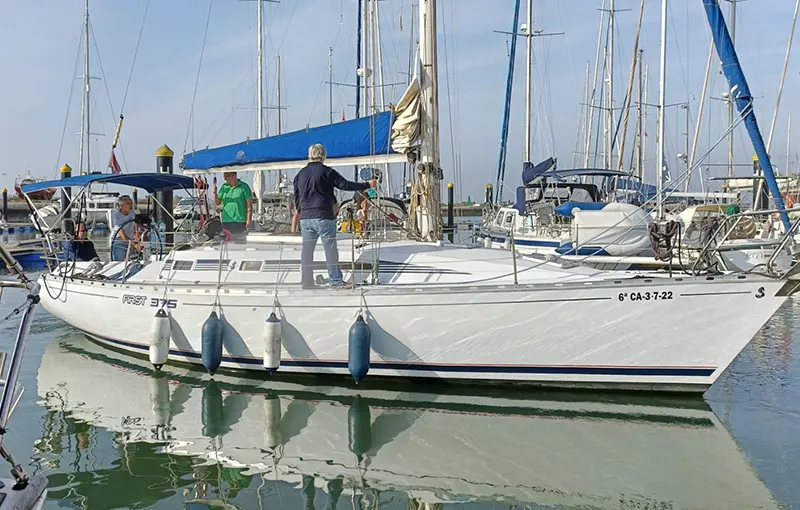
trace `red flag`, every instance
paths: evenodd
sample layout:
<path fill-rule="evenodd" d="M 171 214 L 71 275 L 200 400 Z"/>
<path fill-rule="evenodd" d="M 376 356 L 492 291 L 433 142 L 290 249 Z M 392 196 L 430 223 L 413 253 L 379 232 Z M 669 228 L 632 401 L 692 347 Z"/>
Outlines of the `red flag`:
<path fill-rule="evenodd" d="M 122 172 L 122 170 L 118 162 L 113 149 L 112 148 L 111 156 L 107 167 L 111 169 L 113 174 L 118 174 Z"/>

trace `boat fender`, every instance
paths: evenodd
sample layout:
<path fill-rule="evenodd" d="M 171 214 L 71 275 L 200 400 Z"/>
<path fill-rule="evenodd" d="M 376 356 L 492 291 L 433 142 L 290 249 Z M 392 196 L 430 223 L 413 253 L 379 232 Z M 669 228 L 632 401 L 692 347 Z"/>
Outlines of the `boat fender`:
<path fill-rule="evenodd" d="M 371 415 L 369 405 L 362 399 L 360 395 L 356 395 L 348 412 L 348 447 L 351 452 L 356 455 L 360 463 L 364 456 L 371 448 Z"/>
<path fill-rule="evenodd" d="M 486 236 L 485 238 L 484 236 L 483 243 L 485 248 L 492 248 L 492 240 L 490 236 Z"/>
<path fill-rule="evenodd" d="M 216 311 L 212 311 L 208 318 L 204 323 L 201 330 L 201 356 L 203 365 L 212 377 L 219 367 L 222 359 L 223 335 L 223 326 L 222 322 L 217 315 Z"/>
<path fill-rule="evenodd" d="M 281 348 L 282 334 L 281 321 L 273 311 L 265 322 L 263 332 L 264 348 L 263 365 L 268 374 L 272 374 L 280 367 L 281 355 Z"/>
<path fill-rule="evenodd" d="M 369 327 L 364 320 L 363 315 L 359 314 L 358 318 L 349 330 L 348 355 L 348 368 L 357 385 L 361 382 L 368 372 L 370 367 L 370 358 L 371 336 Z"/>
<path fill-rule="evenodd" d="M 156 313 L 151 326 L 149 349 L 149 360 L 158 372 L 167 361 L 169 353 L 170 341 L 170 324 L 169 317 L 163 309 L 159 309 Z"/>
<path fill-rule="evenodd" d="M 269 450 L 275 450 L 281 443 L 281 423 L 282 413 L 280 400 L 275 393 L 270 393 L 265 395 L 264 402 L 265 424 L 264 437 L 265 447 Z"/>

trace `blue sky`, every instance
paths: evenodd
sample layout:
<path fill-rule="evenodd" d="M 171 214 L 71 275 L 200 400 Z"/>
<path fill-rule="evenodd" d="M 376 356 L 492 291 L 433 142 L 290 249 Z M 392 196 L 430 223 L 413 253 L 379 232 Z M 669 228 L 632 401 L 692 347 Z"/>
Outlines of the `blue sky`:
<path fill-rule="evenodd" d="M 209 4 L 208 0 L 177 0 L 151 3 L 124 109 L 125 119 L 118 156 L 127 171 L 152 171 L 155 150 L 165 142 L 179 154 L 194 147 L 224 145 L 255 136 L 255 1 L 213 0 L 192 123 L 189 118 Z M 80 104 L 79 68 L 75 68 L 82 26 L 82 0 L 42 0 L 38 2 L 5 2 L 0 20 L 0 58 L 4 71 L 0 86 L 0 150 L 5 157 L 0 184 L 11 188 L 15 176 L 29 169 L 35 176 L 52 177 L 61 163 L 77 166 Z M 453 154 L 461 155 L 461 196 L 481 197 L 484 184 L 494 179 L 498 152 L 509 39 L 493 30 L 511 30 L 513 0 L 439 0 L 442 157 L 447 180 L 453 180 Z M 279 4 L 265 4 L 266 26 L 267 103 L 275 104 L 275 54 L 282 58 L 283 130 L 287 131 L 328 122 L 327 79 L 328 47 L 334 47 L 334 81 L 353 83 L 355 71 L 356 0 L 284 0 Z M 586 62 L 594 63 L 601 0 L 536 0 L 534 29 L 567 34 L 535 41 L 534 88 L 534 160 L 556 155 L 562 168 L 571 167 L 581 116 Z M 124 97 L 146 1 L 104 2 L 94 0 L 90 7 L 98 57 L 92 40 L 92 76 L 106 76 L 93 82 L 93 131 L 106 135 L 92 138 L 94 169 L 105 170 L 116 119 Z M 794 6 L 791 0 L 741 2 L 736 46 L 757 101 L 756 110 L 763 132 L 769 129 Z M 672 0 L 670 4 L 667 103 L 689 101 L 695 119 L 708 47 L 708 32 L 701 0 Z M 385 83 L 403 82 L 408 60 L 411 0 L 380 1 Z M 627 83 L 639 0 L 617 0 L 617 23 L 615 59 L 615 105 L 621 106 Z M 524 44 L 519 45 L 506 183 L 517 186 L 523 144 Z M 772 149 L 775 166 L 786 168 L 787 113 L 796 110 L 800 65 L 800 50 L 794 50 Z M 641 45 L 650 68 L 649 102 L 657 102 L 660 1 L 647 0 Z M 718 140 L 727 125 L 722 103 L 708 100 L 698 154 Z M 674 154 L 683 151 L 684 113 L 675 107 L 667 115 L 667 153 L 672 167 L 680 168 Z M 338 86 L 334 91 L 334 118 L 353 117 L 353 90 Z M 742 128 L 735 134 L 737 163 L 749 163 L 752 151 Z M 715 61 L 709 93 L 718 97 L 727 87 Z M 655 159 L 655 109 L 648 119 L 648 159 Z M 710 164 L 726 161 L 725 143 L 709 159 Z M 402 87 L 386 88 L 386 101 L 397 101 Z M 270 132 L 276 131 L 276 115 L 269 113 Z M 800 132 L 800 115 L 796 116 L 796 132 Z"/>

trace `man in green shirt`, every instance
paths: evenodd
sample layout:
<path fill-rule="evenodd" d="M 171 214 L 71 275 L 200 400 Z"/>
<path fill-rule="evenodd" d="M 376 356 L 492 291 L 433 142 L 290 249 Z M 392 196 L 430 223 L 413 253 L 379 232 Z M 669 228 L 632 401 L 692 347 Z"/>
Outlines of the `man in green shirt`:
<path fill-rule="evenodd" d="M 221 219 L 223 228 L 233 235 L 244 233 L 252 224 L 252 193 L 248 184 L 238 179 L 236 172 L 224 172 L 225 182 L 217 192 L 216 185 L 216 176 L 214 180 L 214 201 L 217 206 L 222 206 Z"/>

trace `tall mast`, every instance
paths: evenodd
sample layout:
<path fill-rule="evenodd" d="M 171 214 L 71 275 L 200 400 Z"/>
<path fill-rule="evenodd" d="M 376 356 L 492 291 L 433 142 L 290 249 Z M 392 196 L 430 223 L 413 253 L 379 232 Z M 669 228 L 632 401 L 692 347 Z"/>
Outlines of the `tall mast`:
<path fill-rule="evenodd" d="M 637 145 L 636 150 L 637 154 L 636 163 L 636 173 L 641 183 L 642 176 L 643 162 L 642 140 L 643 138 L 643 124 L 642 120 L 643 100 L 643 50 L 639 49 L 638 52 L 638 79 L 637 96 L 638 100 L 637 109 L 637 122 L 636 133 Z"/>
<path fill-rule="evenodd" d="M 613 156 L 614 134 L 615 127 L 614 124 L 614 36 L 615 28 L 614 24 L 615 18 L 615 0 L 610 0 L 609 25 L 609 32 L 608 67 L 609 71 L 608 76 L 608 113 L 607 164 L 606 168 L 610 169 L 613 168 Z"/>
<path fill-rule="evenodd" d="M 376 68 L 378 84 L 378 91 L 380 95 L 380 99 L 378 111 L 383 111 L 386 105 L 384 87 L 383 65 L 380 28 L 380 22 L 379 3 L 375 2 L 374 7 L 374 20 L 373 47 L 375 50 L 375 55 L 373 55 L 373 60 L 377 59 L 376 64 L 372 67 Z"/>
<path fill-rule="evenodd" d="M 372 0 L 363 0 L 365 3 L 362 14 L 362 32 L 366 31 L 367 36 L 365 38 L 362 34 L 361 59 L 362 66 L 360 70 L 363 79 L 362 112 L 362 116 L 365 116 L 369 114 L 368 97 L 369 99 L 369 77 L 370 69 L 367 57 L 367 51 L 369 44 L 369 18 L 368 14 Z"/>
<path fill-rule="evenodd" d="M 423 241 L 439 241 L 442 237 L 442 222 L 440 192 L 439 131 L 438 120 L 438 83 L 436 25 L 436 7 L 435 0 L 419 0 L 420 46 L 419 44 L 420 60 L 421 128 L 422 144 L 420 148 L 420 157 L 416 172 L 415 192 L 419 198 L 419 205 L 412 213 L 413 228 Z"/>
<path fill-rule="evenodd" d="M 728 128 L 730 131 L 728 135 L 728 161 L 727 174 L 728 178 L 733 177 L 734 172 L 733 167 L 734 163 L 733 134 L 732 125 L 733 127 L 735 108 L 734 99 L 731 92 L 729 90 L 728 103 Z M 729 24 L 731 41 L 735 46 L 736 30 L 736 4 L 737 0 L 727 0 L 731 3 L 730 10 L 730 22 Z"/>
<path fill-rule="evenodd" d="M 276 55 L 276 69 L 277 89 L 276 93 L 277 111 L 277 134 L 282 134 L 282 112 L 281 89 L 281 60 L 280 55 Z"/>
<path fill-rule="evenodd" d="M 585 169 L 589 167 L 590 152 L 591 146 L 591 136 L 594 119 L 595 100 L 597 79 L 603 30 L 605 17 L 605 10 L 606 0 L 602 0 L 600 25 L 599 25 L 595 59 L 592 83 L 592 88 L 591 97 L 589 101 L 588 110 L 589 114 L 586 129 L 587 133 L 586 138 L 584 165 Z"/>
<path fill-rule="evenodd" d="M 590 77 L 590 62 L 587 60 L 585 71 L 584 105 L 585 110 L 584 115 L 583 138 L 579 137 L 584 147 L 581 147 L 581 149 L 588 145 L 588 142 L 590 135 L 589 117 L 590 85 L 589 81 Z M 583 161 L 586 162 L 588 158 L 588 153 L 585 153 L 583 157 Z M 577 167 L 577 161 L 573 158 L 573 165 Z M 580 150 L 576 150 L 576 157 L 579 157 Z M 588 169 L 588 163 L 583 167 Z"/>
<path fill-rule="evenodd" d="M 644 84 L 642 116 L 643 129 L 646 133 L 648 110 L 647 106 L 648 104 L 649 76 L 649 64 L 645 64 L 644 69 Z M 642 175 L 639 177 L 644 180 L 646 172 L 647 150 L 647 136 L 642 136 Z"/>
<path fill-rule="evenodd" d="M 787 145 L 786 143 L 786 164 L 785 177 L 791 177 L 790 166 L 790 158 L 791 136 L 791 113 L 789 113 L 788 118 Z"/>
<path fill-rule="evenodd" d="M 84 32 L 84 70 L 83 77 L 82 114 L 82 127 L 80 135 L 79 164 L 79 173 L 81 175 L 90 173 L 90 87 L 89 62 L 90 58 L 89 49 L 89 40 L 90 36 L 89 27 L 89 0 L 85 0 L 85 7 Z"/>
<path fill-rule="evenodd" d="M 659 93 L 658 116 L 657 153 L 657 191 L 658 219 L 662 219 L 664 215 L 663 191 L 664 155 L 665 125 L 665 108 L 666 66 L 667 44 L 667 10 L 668 0 L 662 0 L 661 19 L 661 39 Z"/>
<path fill-rule="evenodd" d="M 333 63 L 332 58 L 333 48 L 329 46 L 328 65 L 328 79 L 329 89 L 328 93 L 329 111 L 329 124 L 333 124 L 333 78 L 332 67 Z"/>
<path fill-rule="evenodd" d="M 709 50 L 702 92 L 700 100 L 697 123 L 695 127 L 695 132 L 691 147 L 691 151 L 688 157 L 687 164 L 689 171 L 686 181 L 685 190 L 688 192 L 693 171 L 695 158 L 704 111 L 705 100 L 706 98 L 710 73 L 714 52 L 714 42 L 712 37 L 709 46 Z"/>
<path fill-rule="evenodd" d="M 264 105 L 264 89 L 263 80 L 264 76 L 263 69 L 263 36 L 262 32 L 263 22 L 262 0 L 256 0 L 257 8 L 257 120 L 257 137 L 260 139 L 264 137 L 264 123 L 263 119 Z"/>
<path fill-rule="evenodd" d="M 527 13 L 526 30 L 525 34 L 526 38 L 526 86 L 525 99 L 526 103 L 525 134 L 525 139 L 524 162 L 531 162 L 531 126 L 532 106 L 531 102 L 532 94 L 531 90 L 532 86 L 531 80 L 532 76 L 532 61 L 533 57 L 532 52 L 533 3 L 533 0 L 527 0 Z"/>
<path fill-rule="evenodd" d="M 264 75 L 263 68 L 263 11 L 262 0 L 256 0 L 257 10 L 257 138 L 260 139 L 264 137 L 264 88 L 263 79 Z M 255 192 L 257 200 L 257 214 L 260 215 L 263 211 L 263 189 L 264 175 L 262 171 L 256 171 L 253 177 L 253 188 Z"/>

